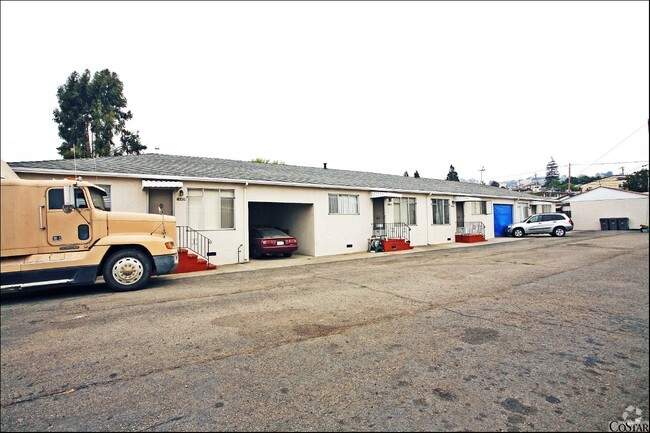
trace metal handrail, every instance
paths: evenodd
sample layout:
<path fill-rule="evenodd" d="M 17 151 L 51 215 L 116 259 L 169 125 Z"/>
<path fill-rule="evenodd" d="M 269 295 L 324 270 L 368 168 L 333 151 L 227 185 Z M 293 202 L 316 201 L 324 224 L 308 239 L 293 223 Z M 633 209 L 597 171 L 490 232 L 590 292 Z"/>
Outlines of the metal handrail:
<path fill-rule="evenodd" d="M 404 239 L 410 243 L 410 234 L 411 228 L 405 223 L 373 223 L 373 236 L 378 237 L 398 239 Z"/>
<path fill-rule="evenodd" d="M 462 225 L 457 227 L 456 234 L 479 234 L 485 236 L 485 224 L 479 221 L 475 221 L 473 222 L 466 222 Z"/>
<path fill-rule="evenodd" d="M 178 247 L 189 250 L 206 260 L 209 266 L 210 261 L 209 257 L 215 254 L 210 251 L 210 245 L 213 241 L 196 230 L 188 226 L 177 226 L 177 237 Z"/>

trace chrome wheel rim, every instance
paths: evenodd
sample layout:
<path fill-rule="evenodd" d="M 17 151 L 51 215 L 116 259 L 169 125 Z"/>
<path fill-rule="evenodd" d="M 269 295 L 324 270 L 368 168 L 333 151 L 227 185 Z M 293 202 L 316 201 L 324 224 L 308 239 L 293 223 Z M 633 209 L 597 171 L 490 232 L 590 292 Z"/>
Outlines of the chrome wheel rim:
<path fill-rule="evenodd" d="M 126 257 L 118 260 L 112 268 L 112 274 L 115 280 L 121 284 L 126 285 L 131 285 L 136 283 L 141 279 L 144 274 L 144 268 L 142 263 L 134 257 Z"/>

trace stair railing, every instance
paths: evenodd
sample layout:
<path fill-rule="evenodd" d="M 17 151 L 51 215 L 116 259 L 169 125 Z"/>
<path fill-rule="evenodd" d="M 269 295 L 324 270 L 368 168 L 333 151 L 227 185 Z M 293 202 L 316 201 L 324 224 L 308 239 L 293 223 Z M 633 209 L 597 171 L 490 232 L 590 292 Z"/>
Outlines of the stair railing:
<path fill-rule="evenodd" d="M 406 224 L 401 222 L 399 223 L 373 223 L 373 236 L 378 237 L 397 239 L 403 239 L 410 243 L 410 236 L 411 228 Z"/>
<path fill-rule="evenodd" d="M 210 251 L 210 245 L 213 241 L 196 230 L 188 226 L 177 226 L 177 235 L 178 247 L 186 249 L 196 254 L 207 261 L 208 268 L 210 263 L 210 257 L 216 255 L 216 252 Z"/>
<path fill-rule="evenodd" d="M 462 225 L 457 226 L 456 234 L 479 234 L 485 237 L 485 224 L 479 221 L 475 221 L 473 222 L 466 222 Z"/>

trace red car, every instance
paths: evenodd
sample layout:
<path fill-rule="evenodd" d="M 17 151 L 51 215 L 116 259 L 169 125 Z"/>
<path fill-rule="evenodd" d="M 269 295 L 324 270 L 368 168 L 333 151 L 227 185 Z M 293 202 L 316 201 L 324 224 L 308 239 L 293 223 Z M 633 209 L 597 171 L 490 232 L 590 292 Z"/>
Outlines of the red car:
<path fill-rule="evenodd" d="M 250 257 L 257 258 L 267 255 L 283 255 L 288 258 L 297 250 L 298 246 L 297 239 L 276 228 L 250 228 Z"/>

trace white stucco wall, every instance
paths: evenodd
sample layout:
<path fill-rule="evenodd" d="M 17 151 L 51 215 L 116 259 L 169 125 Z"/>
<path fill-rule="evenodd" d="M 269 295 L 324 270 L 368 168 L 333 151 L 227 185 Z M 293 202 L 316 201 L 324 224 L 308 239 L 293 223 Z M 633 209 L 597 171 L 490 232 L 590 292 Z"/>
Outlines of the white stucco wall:
<path fill-rule="evenodd" d="M 569 204 L 575 230 L 601 230 L 600 218 L 629 218 L 629 229 L 640 229 L 640 224 L 648 224 L 648 195 L 604 187 L 585 192 L 564 201 Z"/>
<path fill-rule="evenodd" d="M 648 216 L 648 197 L 644 199 L 630 199 L 587 201 L 571 202 L 571 216 L 574 223 L 574 230 L 601 230 L 600 222 L 600 218 L 621 218 L 625 217 L 629 218 L 629 229 L 640 229 L 640 224 L 648 224 L 647 220 Z"/>
<path fill-rule="evenodd" d="M 425 224 L 427 228 L 425 235 L 426 239 L 416 239 L 417 245 L 434 245 L 438 244 L 451 243 L 455 242 L 456 224 L 456 206 L 451 196 L 433 195 L 426 195 L 423 200 L 425 203 L 423 217 L 426 216 Z M 433 224 L 433 214 L 432 199 L 444 199 L 449 200 L 450 205 L 449 210 L 449 224 Z M 412 246 L 416 245 L 413 241 Z"/>
<path fill-rule="evenodd" d="M 298 254 L 321 256 L 368 251 L 368 239 L 372 236 L 373 224 L 373 200 L 371 192 L 333 188 L 314 188 L 234 183 L 201 182 L 192 180 L 183 182 L 182 188 L 173 188 L 173 213 L 179 226 L 188 225 L 187 190 L 195 188 L 234 190 L 234 229 L 197 230 L 212 241 L 211 250 L 218 254 L 209 261 L 220 265 L 244 262 L 249 259 L 248 230 L 249 223 L 261 223 L 287 229 L 299 240 Z M 454 196 L 405 193 L 396 195 L 416 198 L 416 224 L 411 225 L 410 237 L 412 246 L 434 245 L 455 242 L 456 224 L 456 215 L 459 204 L 455 203 Z M 148 190 L 142 188 L 142 179 L 93 176 L 83 179 L 98 184 L 111 185 L 112 211 L 148 212 Z M 359 213 L 354 215 L 329 214 L 329 194 L 347 194 L 358 195 Z M 487 215 L 472 215 L 470 205 L 465 203 L 464 221 L 481 221 L 485 226 L 486 239 L 494 238 L 494 226 L 493 203 L 515 205 L 515 200 L 496 200 L 485 198 L 488 203 L 489 210 Z M 431 202 L 433 198 L 450 200 L 450 224 L 433 225 L 433 212 Z M 394 208 L 392 202 L 386 198 L 374 198 L 382 201 L 386 224 L 394 221 Z M 19 174 L 23 179 L 51 179 L 53 175 Z M 251 205 L 257 214 L 254 222 L 250 219 Z M 268 210 L 268 219 L 264 214 Z"/>
<path fill-rule="evenodd" d="M 369 191 L 357 191 L 330 189 L 323 190 L 322 195 L 319 194 L 314 206 L 314 228 L 317 248 L 315 252 L 317 256 L 341 254 L 367 251 L 368 241 L 372 234 L 373 223 L 373 206 Z M 330 194 L 349 194 L 358 195 L 359 215 L 329 214 L 329 207 L 328 196 Z"/>

